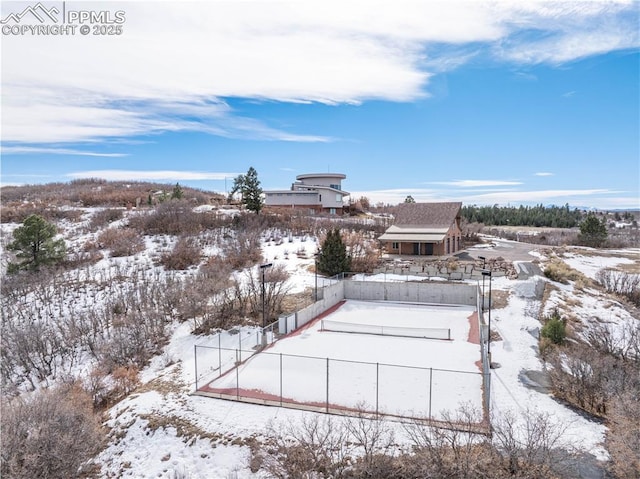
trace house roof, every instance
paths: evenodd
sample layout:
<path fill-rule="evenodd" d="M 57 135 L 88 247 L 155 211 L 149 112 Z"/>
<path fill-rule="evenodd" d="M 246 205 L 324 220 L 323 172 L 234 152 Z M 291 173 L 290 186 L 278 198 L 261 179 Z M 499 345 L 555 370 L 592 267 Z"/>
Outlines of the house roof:
<path fill-rule="evenodd" d="M 296 178 L 298 180 L 306 179 L 321 178 L 329 178 L 346 179 L 346 175 L 345 174 L 337 173 L 308 173 L 310 174 L 305 174 L 297 175 Z"/>
<path fill-rule="evenodd" d="M 459 215 L 462 206 L 462 202 L 441 202 L 437 203 L 405 203 L 398 205 L 396 210 L 394 226 L 399 227 L 405 230 L 409 227 L 417 227 L 424 230 L 431 230 L 443 228 L 448 229 Z"/>
<path fill-rule="evenodd" d="M 390 226 L 379 239 L 383 241 L 406 242 L 440 242 L 444 240 L 451 226 L 459 215 L 462 206 L 461 202 L 441 203 L 405 203 L 398 206 L 396 212 L 394 225 Z"/>
<path fill-rule="evenodd" d="M 435 234 L 440 234 L 445 235 L 449 228 L 447 227 L 426 227 L 404 226 L 392 225 L 386 230 L 385 234 L 428 234 L 428 233 Z"/>
<path fill-rule="evenodd" d="M 440 242 L 444 240 L 446 233 L 390 233 L 386 232 L 378 238 L 383 241 L 402 242 Z"/>

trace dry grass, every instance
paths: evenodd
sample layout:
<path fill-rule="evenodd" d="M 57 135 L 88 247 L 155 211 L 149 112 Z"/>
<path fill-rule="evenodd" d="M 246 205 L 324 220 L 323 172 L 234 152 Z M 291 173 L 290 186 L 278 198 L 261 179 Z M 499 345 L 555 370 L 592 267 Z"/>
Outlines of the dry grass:
<path fill-rule="evenodd" d="M 182 380 L 180 376 L 181 368 L 179 365 L 173 369 L 170 375 L 165 375 L 154 379 L 140 386 L 136 390 L 137 393 L 142 393 L 152 391 L 159 392 L 164 397 L 165 397 L 171 394 L 176 394 L 187 393 L 190 389 L 189 385 Z"/>
<path fill-rule="evenodd" d="M 224 433 L 208 431 L 186 419 L 173 414 L 140 414 L 140 419 L 147 421 L 147 428 L 152 431 L 163 429 L 174 428 L 176 432 L 176 436 L 182 438 L 188 446 L 193 444 L 197 439 L 207 439 L 211 441 L 213 447 L 219 444 L 222 445 L 247 446 L 254 447 L 257 440 L 255 436 L 245 437 L 237 436 L 230 432 Z"/>
<path fill-rule="evenodd" d="M 493 310 L 498 309 L 505 308 L 508 304 L 510 293 L 509 291 L 496 290 L 492 290 L 491 299 Z"/>
<path fill-rule="evenodd" d="M 629 274 L 640 274 L 640 257 L 637 255 L 633 256 L 629 255 L 620 255 L 620 257 L 624 257 L 630 259 L 634 261 L 633 263 L 621 264 L 617 265 L 615 269 L 616 269 Z"/>
<path fill-rule="evenodd" d="M 564 304 L 568 307 L 582 306 L 582 302 L 578 299 L 575 297 L 568 297 L 564 299 Z"/>
<path fill-rule="evenodd" d="M 546 266 L 544 270 L 544 275 L 548 278 L 552 280 L 563 284 L 567 284 L 571 281 L 580 281 L 580 285 L 583 287 L 590 284 L 592 281 L 579 271 L 572 268 L 560 259 L 554 257 Z"/>

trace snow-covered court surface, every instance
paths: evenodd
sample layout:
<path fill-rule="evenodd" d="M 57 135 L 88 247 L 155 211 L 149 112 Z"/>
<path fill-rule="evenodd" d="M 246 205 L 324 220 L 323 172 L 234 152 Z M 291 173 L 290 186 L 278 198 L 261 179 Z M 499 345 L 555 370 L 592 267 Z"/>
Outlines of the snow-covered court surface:
<path fill-rule="evenodd" d="M 347 300 L 335 306 L 306 325 L 275 342 L 259 353 L 250 349 L 240 352 L 238 345 L 258 343 L 257 338 L 249 343 L 239 337 L 234 346 L 209 349 L 197 359 L 200 368 L 207 368 L 207 362 L 214 363 L 216 378 L 198 389 L 198 393 L 226 399 L 233 399 L 264 404 L 339 413 L 360 410 L 392 416 L 441 419 L 443 411 L 451 411 L 464 404 L 469 404 L 479 412 L 483 412 L 483 380 L 476 308 L 468 306 L 374 302 Z M 343 324 L 366 325 L 369 329 L 394 327 L 407 328 L 400 333 L 415 332 L 420 335 L 423 328 L 439 328 L 434 332 L 440 337 L 443 330 L 450 330 L 450 340 L 321 330 L 323 320 Z"/>

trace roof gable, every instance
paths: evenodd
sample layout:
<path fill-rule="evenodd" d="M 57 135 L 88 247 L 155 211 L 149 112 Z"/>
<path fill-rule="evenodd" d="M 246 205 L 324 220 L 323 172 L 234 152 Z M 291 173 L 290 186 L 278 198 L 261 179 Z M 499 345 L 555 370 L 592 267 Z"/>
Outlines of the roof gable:
<path fill-rule="evenodd" d="M 462 202 L 441 202 L 437 203 L 404 203 L 397 206 L 394 225 L 404 229 L 409 226 L 418 227 L 425 229 L 442 228 L 449 228 L 460 214 Z"/>

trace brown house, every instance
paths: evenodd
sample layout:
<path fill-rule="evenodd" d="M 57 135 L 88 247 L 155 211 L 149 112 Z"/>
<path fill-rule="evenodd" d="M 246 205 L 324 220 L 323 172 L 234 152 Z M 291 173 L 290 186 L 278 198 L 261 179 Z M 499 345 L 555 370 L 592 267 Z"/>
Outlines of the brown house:
<path fill-rule="evenodd" d="M 439 203 L 405 203 L 398 206 L 396 211 L 394 224 L 379 238 L 383 243 L 390 254 L 440 256 L 451 254 L 461 250 L 461 231 L 460 224 L 462 202 L 441 202 Z"/>

